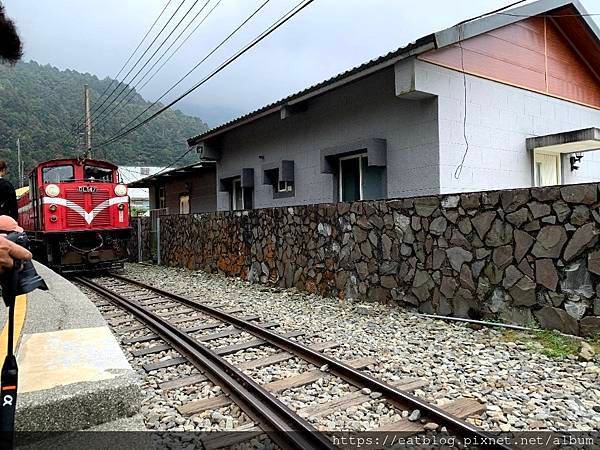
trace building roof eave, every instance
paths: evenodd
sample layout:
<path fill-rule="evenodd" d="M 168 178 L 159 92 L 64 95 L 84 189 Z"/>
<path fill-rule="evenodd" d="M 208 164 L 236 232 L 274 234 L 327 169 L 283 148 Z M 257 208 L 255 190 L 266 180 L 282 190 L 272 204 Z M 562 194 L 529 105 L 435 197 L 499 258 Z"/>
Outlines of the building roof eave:
<path fill-rule="evenodd" d="M 535 16 L 564 8 L 573 9 L 586 24 L 591 35 L 600 45 L 600 30 L 582 5 L 579 0 L 538 0 L 501 11 L 496 11 L 470 19 L 438 32 L 427 35 L 408 45 L 365 63 L 275 102 L 232 120 L 187 140 L 188 145 L 192 147 L 236 128 L 280 111 L 285 107 L 297 104 L 332 90 L 390 66 L 403 59 L 421 54 L 431 50 L 455 44 L 459 42 L 522 20 L 527 17 Z"/>
<path fill-rule="evenodd" d="M 151 187 L 163 180 L 172 178 L 215 169 L 215 161 L 201 161 L 185 166 L 172 169 L 164 172 L 151 175 L 128 184 L 128 187 L 133 188 L 146 188 Z"/>
<path fill-rule="evenodd" d="M 435 34 L 430 34 L 404 47 L 342 73 L 322 82 L 317 84 L 235 119 L 187 140 L 188 146 L 193 146 L 240 126 L 271 114 L 279 112 L 283 107 L 297 104 L 320 95 L 385 68 L 400 60 L 426 52 L 435 48 Z"/>

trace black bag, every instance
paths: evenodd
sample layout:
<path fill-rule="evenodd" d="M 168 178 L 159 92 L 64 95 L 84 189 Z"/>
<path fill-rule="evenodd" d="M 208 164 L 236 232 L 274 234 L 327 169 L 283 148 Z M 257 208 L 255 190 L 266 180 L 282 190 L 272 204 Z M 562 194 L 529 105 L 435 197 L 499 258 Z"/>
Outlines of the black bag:
<path fill-rule="evenodd" d="M 17 221 L 17 214 L 16 195 L 15 190 L 12 184 L 8 181 L 4 179 L 0 179 L 0 215 L 7 215 L 13 217 Z"/>

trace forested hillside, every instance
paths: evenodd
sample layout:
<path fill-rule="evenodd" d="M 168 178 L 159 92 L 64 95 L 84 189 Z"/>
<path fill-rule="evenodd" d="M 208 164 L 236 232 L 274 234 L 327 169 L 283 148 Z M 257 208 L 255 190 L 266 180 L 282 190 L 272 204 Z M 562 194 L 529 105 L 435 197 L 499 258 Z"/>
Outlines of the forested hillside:
<path fill-rule="evenodd" d="M 12 66 L 0 65 L 0 159 L 8 160 L 12 168 L 11 179 L 16 180 L 16 139 L 20 138 L 23 158 L 27 172 L 36 162 L 58 157 L 71 157 L 80 154 L 83 139 L 73 131 L 74 125 L 81 121 L 83 114 L 83 84 L 90 85 L 92 109 L 103 101 L 101 95 L 110 83 L 110 79 L 99 80 L 96 76 L 71 70 L 62 71 L 48 65 L 42 66 L 33 61 Z M 176 110 L 169 110 L 148 124 L 114 143 L 94 151 L 94 157 L 113 161 L 118 164 L 159 166 L 168 164 L 186 150 L 185 140 L 208 128 L 200 119 L 186 115 Z M 93 142 L 99 143 L 114 135 L 125 125 L 151 104 L 135 93 L 113 113 L 99 120 L 93 135 Z"/>

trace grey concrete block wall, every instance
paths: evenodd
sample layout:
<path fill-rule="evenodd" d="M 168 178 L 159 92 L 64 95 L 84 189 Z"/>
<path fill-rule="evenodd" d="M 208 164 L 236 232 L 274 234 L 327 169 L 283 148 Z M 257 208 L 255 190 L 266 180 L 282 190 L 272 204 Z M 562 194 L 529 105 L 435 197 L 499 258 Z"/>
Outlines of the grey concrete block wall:
<path fill-rule="evenodd" d="M 438 163 L 437 104 L 435 98 L 418 101 L 399 99 L 394 94 L 394 68 L 388 68 L 329 94 L 309 100 L 306 111 L 291 115 L 283 120 L 275 114 L 229 132 L 223 136 L 221 158 L 217 165 L 217 177 L 246 167 L 255 169 L 254 207 L 282 206 L 336 201 L 335 175 L 320 172 L 320 149 L 327 148 L 363 139 L 382 138 L 387 140 L 387 172 L 394 175 L 387 178 L 387 196 L 393 197 L 430 194 L 438 192 L 437 169 Z M 273 199 L 271 186 L 261 184 L 262 179 L 261 166 L 265 163 L 277 162 L 283 159 L 293 160 L 295 169 L 295 196 L 283 199 Z M 229 210 L 229 196 L 227 192 L 218 192 L 218 210 Z"/>
<path fill-rule="evenodd" d="M 467 95 L 467 111 L 466 132 L 469 148 L 460 179 L 453 178 L 456 168 L 460 163 L 466 148 L 463 123 L 465 99 L 464 78 L 462 73 L 422 61 L 415 61 L 415 73 L 419 89 L 437 96 L 439 108 L 440 162 L 439 180 L 441 193 L 528 187 L 533 184 L 531 153 L 526 150 L 526 139 L 531 137 L 600 126 L 600 110 L 471 75 L 466 75 Z M 586 152 L 578 171 L 571 172 L 567 154 L 562 157 L 563 184 L 600 181 L 600 151 Z"/>
<path fill-rule="evenodd" d="M 255 172 L 254 208 L 337 201 L 336 175 L 320 173 L 320 150 L 363 139 L 380 138 L 387 140 L 387 198 L 455 192 L 529 187 L 533 185 L 532 154 L 526 150 L 526 138 L 600 125 L 600 110 L 470 75 L 463 77 L 462 73 L 413 58 L 408 58 L 369 76 L 306 101 L 306 109 L 289 115 L 284 119 L 274 113 L 227 132 L 220 137 L 221 158 L 217 165 L 217 174 L 230 174 L 245 168 L 253 168 Z M 295 168 L 295 193 L 293 197 L 274 199 L 271 186 L 262 184 L 261 166 L 266 163 L 275 163 L 284 159 L 294 160 Z M 586 153 L 578 171 L 571 172 L 567 154 L 562 157 L 564 184 L 599 181 L 600 177 L 600 151 Z M 467 96 L 466 132 L 469 148 L 459 179 L 454 176 L 466 148 L 463 125 L 465 98 L 465 81 Z M 229 192 L 218 192 L 217 210 L 229 210 Z"/>

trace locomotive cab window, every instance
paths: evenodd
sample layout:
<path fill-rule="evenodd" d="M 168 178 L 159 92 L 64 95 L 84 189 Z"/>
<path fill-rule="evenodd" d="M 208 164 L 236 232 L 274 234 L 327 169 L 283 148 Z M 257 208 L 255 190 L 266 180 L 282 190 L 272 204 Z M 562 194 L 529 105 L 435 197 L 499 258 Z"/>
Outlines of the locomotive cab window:
<path fill-rule="evenodd" d="M 69 165 L 62 166 L 43 167 L 42 172 L 43 183 L 57 183 L 70 181 L 74 181 L 74 171 L 73 166 Z"/>
<path fill-rule="evenodd" d="M 84 176 L 85 180 L 94 181 L 113 182 L 113 170 L 111 169 L 95 166 L 84 166 Z"/>

